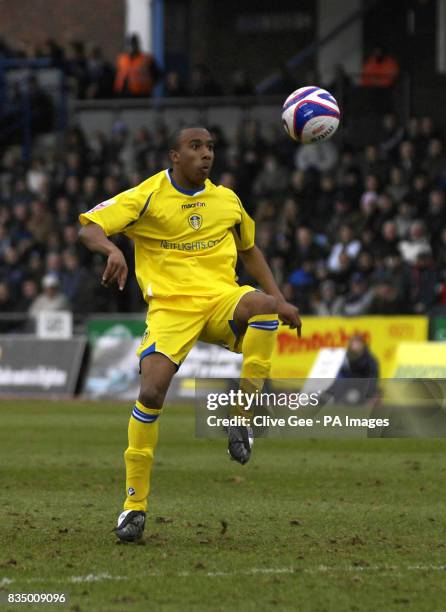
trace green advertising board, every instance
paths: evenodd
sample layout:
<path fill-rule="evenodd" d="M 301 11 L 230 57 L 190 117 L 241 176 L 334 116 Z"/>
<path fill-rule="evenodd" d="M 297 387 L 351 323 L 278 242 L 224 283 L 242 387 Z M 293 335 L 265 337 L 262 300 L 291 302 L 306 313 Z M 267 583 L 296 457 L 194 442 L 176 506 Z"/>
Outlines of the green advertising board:
<path fill-rule="evenodd" d="M 446 316 L 440 316 L 434 317 L 431 321 L 431 339 L 437 341 L 446 341 Z"/>
<path fill-rule="evenodd" d="M 125 319 L 105 318 L 93 318 L 88 321 L 87 326 L 87 333 L 90 344 L 94 344 L 99 337 L 108 336 L 117 337 L 123 339 L 141 338 L 146 328 L 144 315 L 141 315 L 141 319 L 131 318 Z"/>

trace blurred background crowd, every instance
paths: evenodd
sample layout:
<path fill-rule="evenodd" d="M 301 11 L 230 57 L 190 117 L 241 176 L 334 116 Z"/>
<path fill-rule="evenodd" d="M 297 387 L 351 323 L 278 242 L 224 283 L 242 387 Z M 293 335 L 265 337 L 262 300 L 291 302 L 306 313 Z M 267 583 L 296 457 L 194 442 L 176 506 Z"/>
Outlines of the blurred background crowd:
<path fill-rule="evenodd" d="M 333 315 L 398 314 L 446 312 L 446 158 L 444 140 L 429 117 L 413 117 L 403 126 L 392 113 L 382 115 L 381 128 L 365 148 L 359 150 L 333 140 L 317 145 L 295 146 L 279 125 L 267 125 L 246 119 L 230 139 L 221 126 L 208 126 L 216 142 L 216 160 L 211 179 L 236 190 L 257 225 L 257 243 L 266 256 L 287 299 L 298 305 L 304 314 Z M 132 274 L 124 293 L 100 287 L 103 259 L 87 252 L 77 241 L 77 214 L 169 166 L 167 151 L 168 127 L 163 124 L 144 126 L 132 134 L 120 121 L 108 135 L 99 131 L 85 135 L 77 126 L 68 130 L 64 152 L 48 147 L 25 164 L 17 145 L 1 149 L 0 167 L 0 312 L 32 312 L 70 307 L 74 313 L 143 311 L 144 305 Z M 132 268 L 132 245 L 122 236 L 118 240 Z M 250 281 L 240 269 L 240 283 Z"/>
<path fill-rule="evenodd" d="M 61 69 L 66 77 L 70 92 L 78 99 L 142 98 L 152 96 L 156 83 L 162 83 L 164 96 L 170 98 L 232 95 L 237 96 L 254 96 L 257 92 L 254 80 L 248 70 L 238 67 L 231 73 L 230 78 L 217 79 L 208 65 L 204 63 L 193 64 L 186 75 L 178 70 L 163 71 L 152 54 L 142 51 L 139 37 L 135 34 L 127 37 L 125 47 L 112 62 L 106 58 L 100 46 L 78 40 L 62 45 L 50 38 L 36 46 L 13 48 L 0 39 L 0 59 L 44 60 L 47 67 Z M 398 60 L 386 50 L 384 45 L 374 47 L 364 61 L 361 74 L 357 76 L 358 84 L 363 86 L 389 88 L 395 84 L 400 72 Z M 268 86 L 262 88 L 262 93 L 273 94 L 288 94 L 296 88 L 296 75 L 283 63 L 277 66 L 277 78 Z M 332 90 L 342 86 L 343 91 L 354 85 L 351 78 L 339 64 L 333 82 L 325 84 Z M 310 69 L 304 81 L 322 82 Z M 11 103 L 19 107 L 20 92 L 16 91 Z M 34 80 L 33 87 L 38 85 Z"/>

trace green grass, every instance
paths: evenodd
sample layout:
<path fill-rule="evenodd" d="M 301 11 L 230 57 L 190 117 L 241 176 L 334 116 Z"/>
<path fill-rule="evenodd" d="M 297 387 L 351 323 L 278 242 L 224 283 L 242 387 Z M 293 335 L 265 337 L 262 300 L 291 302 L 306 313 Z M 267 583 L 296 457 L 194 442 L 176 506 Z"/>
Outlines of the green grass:
<path fill-rule="evenodd" d="M 228 461 L 224 440 L 196 440 L 192 410 L 168 407 L 162 417 L 161 434 L 153 480 L 151 504 L 144 545 L 119 544 L 111 532 L 123 500 L 123 455 L 130 404 L 2 401 L 0 405 L 1 526 L 0 539 L 0 602 L 7 592 L 67 592 L 71 601 L 63 609 L 77 611 L 292 610 L 313 611 L 412 610 L 428 612 L 446 610 L 445 552 L 445 440 L 257 440 L 252 462 L 244 468 Z M 44 605 L 3 608 L 41 610 Z"/>

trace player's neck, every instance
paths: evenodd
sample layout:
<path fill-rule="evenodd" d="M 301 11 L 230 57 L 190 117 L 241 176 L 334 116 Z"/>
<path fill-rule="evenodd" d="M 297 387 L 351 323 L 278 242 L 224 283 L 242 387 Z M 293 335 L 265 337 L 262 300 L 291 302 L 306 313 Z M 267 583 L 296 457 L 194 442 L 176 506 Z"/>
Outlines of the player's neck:
<path fill-rule="evenodd" d="M 174 167 L 171 171 L 171 175 L 176 185 L 185 190 L 199 190 L 203 187 L 203 183 L 192 182 L 188 179 L 183 174 L 179 169 Z"/>

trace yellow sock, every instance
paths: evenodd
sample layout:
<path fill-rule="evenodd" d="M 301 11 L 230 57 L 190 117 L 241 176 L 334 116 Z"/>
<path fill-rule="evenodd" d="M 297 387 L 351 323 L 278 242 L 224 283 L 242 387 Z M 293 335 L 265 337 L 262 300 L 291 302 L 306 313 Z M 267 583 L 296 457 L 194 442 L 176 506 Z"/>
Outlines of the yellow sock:
<path fill-rule="evenodd" d="M 265 380 L 269 375 L 271 367 L 271 356 L 274 349 L 279 322 L 277 314 L 264 314 L 251 317 L 248 322 L 248 326 L 242 344 L 243 361 L 241 375 L 240 387 L 243 392 L 254 393 L 256 390 L 261 391 Z M 241 414 L 249 418 L 252 418 L 252 411 L 246 411 L 242 408 L 241 412 L 236 410 L 236 414 Z"/>
<path fill-rule="evenodd" d="M 124 510 L 138 510 L 147 511 L 147 500 L 150 489 L 150 479 L 155 449 L 157 444 L 159 424 L 158 420 L 161 410 L 148 408 L 136 400 L 129 422 L 128 431 L 128 447 L 124 454 L 126 469 L 126 492 L 127 496 L 124 505 Z"/>

